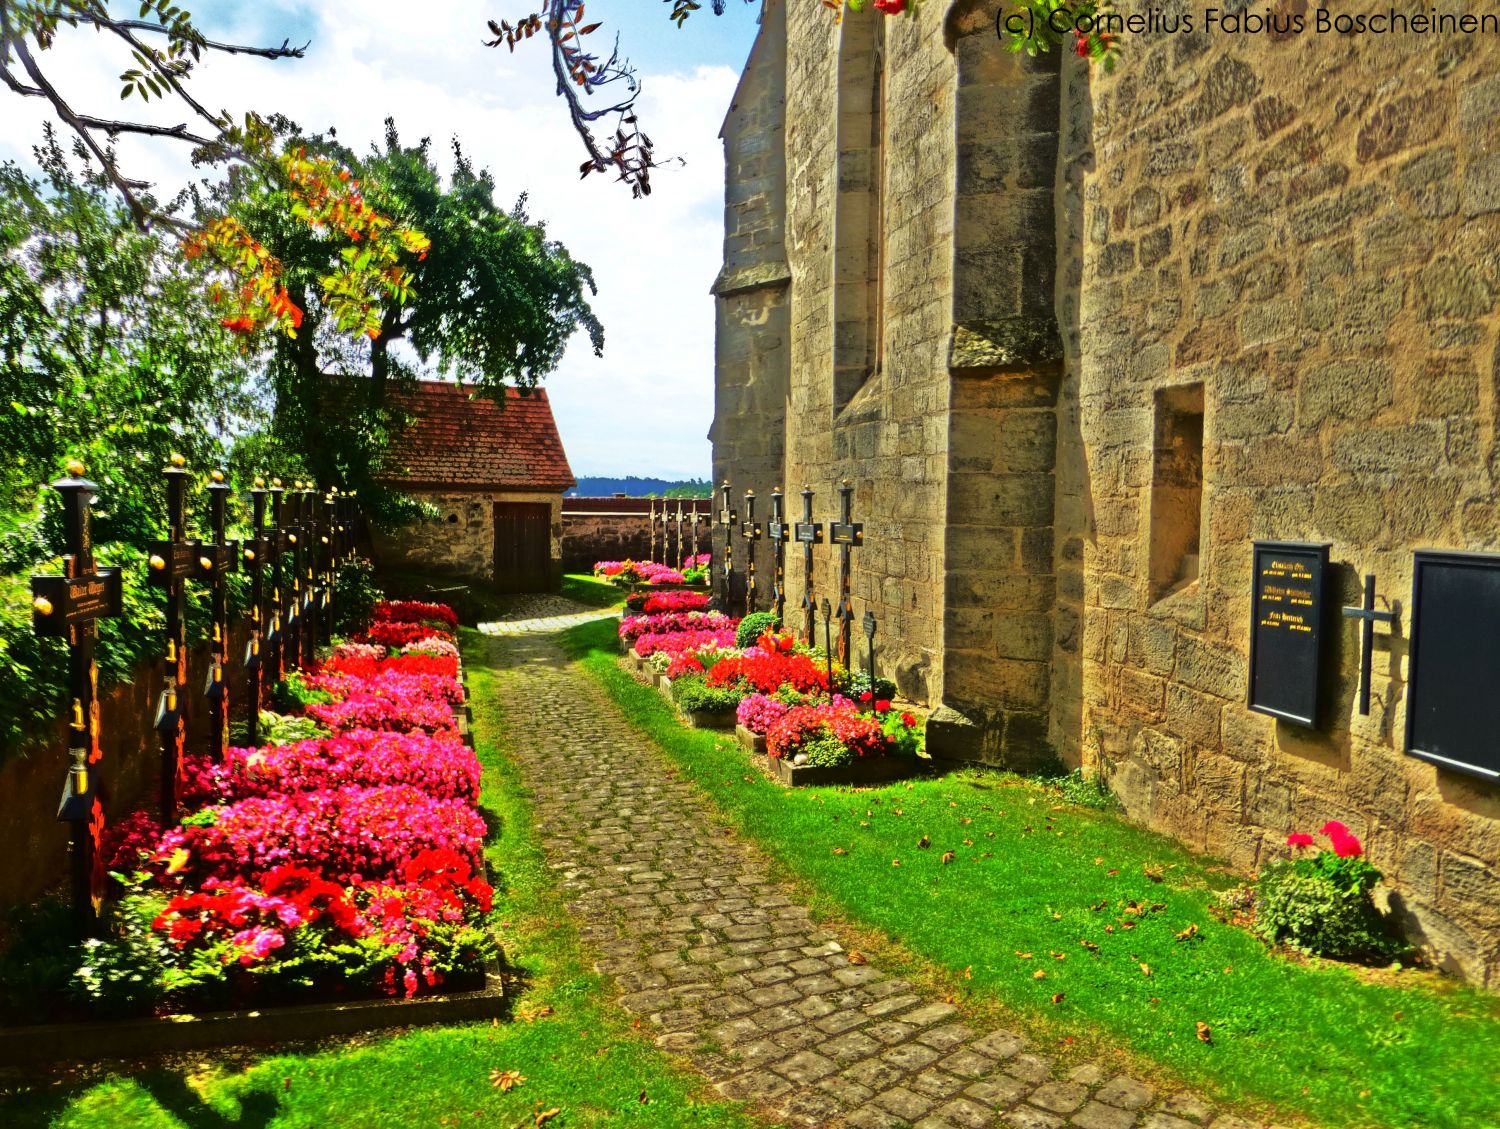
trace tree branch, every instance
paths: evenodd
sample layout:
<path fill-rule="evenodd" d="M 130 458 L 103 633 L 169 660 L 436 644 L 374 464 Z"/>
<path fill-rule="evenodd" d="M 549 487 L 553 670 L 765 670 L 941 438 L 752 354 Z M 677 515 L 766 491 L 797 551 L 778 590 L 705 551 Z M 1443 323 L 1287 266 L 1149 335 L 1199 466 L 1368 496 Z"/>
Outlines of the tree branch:
<path fill-rule="evenodd" d="M 292 47 L 288 38 L 280 47 L 256 47 L 248 45 L 219 42 L 200 37 L 197 41 L 204 49 L 231 55 L 245 55 L 275 60 L 283 58 L 303 58 L 310 41 L 300 47 Z M 161 25 L 142 20 L 113 20 L 105 21 L 95 16 L 79 14 L 79 21 L 98 26 L 109 26 L 113 29 L 125 29 L 133 31 L 143 31 L 171 35 L 171 30 Z"/>

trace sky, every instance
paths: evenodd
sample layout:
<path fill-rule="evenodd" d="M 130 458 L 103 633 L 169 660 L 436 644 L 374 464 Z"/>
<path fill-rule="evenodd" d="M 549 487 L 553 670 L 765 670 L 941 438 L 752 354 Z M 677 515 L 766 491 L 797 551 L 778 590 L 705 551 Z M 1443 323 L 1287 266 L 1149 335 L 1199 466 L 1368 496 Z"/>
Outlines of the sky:
<path fill-rule="evenodd" d="M 524 8 L 502 0 L 440 0 L 418 5 L 402 0 L 260 0 L 199 0 L 189 8 L 207 38 L 270 45 L 309 43 L 304 59 L 275 61 L 207 55 L 188 87 L 209 108 L 286 114 L 311 133 L 332 128 L 357 152 L 383 137 L 383 119 L 392 115 L 405 141 L 431 136 L 440 167 L 455 136 L 476 165 L 491 170 L 502 206 L 525 192 L 530 215 L 594 271 L 599 290 L 593 305 L 605 328 L 605 355 L 597 359 L 581 333 L 545 383 L 575 475 L 710 477 L 714 306 L 709 292 L 722 258 L 723 160 L 718 131 L 754 37 L 758 5 L 731 0 L 724 16 L 714 18 L 707 3 L 678 30 L 664 0 L 594 0 L 587 19 L 603 22 L 590 47 L 605 51 L 614 32 L 644 81 L 637 112 L 661 159 L 680 156 L 686 163 L 656 170 L 651 197 L 635 201 L 624 186 L 596 175 L 580 180 L 577 170 L 585 155 L 555 92 L 547 44 L 541 37 L 514 50 L 486 47 L 487 18 L 517 20 Z M 101 35 L 84 30 L 63 36 L 46 62 L 75 109 L 107 116 L 122 114 L 173 124 L 184 119 L 177 107 L 120 103 L 117 75 L 132 63 Z M 125 139 L 119 145 L 126 174 L 152 181 L 163 199 L 194 176 L 184 147 L 164 140 Z M 32 165 L 31 148 L 41 137 L 43 103 L 1 93 L 0 158 Z"/>

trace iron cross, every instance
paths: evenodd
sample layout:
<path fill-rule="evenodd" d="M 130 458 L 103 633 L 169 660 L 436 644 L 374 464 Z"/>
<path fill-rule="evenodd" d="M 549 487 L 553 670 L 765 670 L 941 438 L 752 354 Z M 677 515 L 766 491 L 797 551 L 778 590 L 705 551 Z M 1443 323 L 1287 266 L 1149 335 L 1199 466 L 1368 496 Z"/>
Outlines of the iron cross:
<path fill-rule="evenodd" d="M 210 504 L 210 541 L 196 544 L 198 570 L 194 578 L 210 586 L 212 624 L 210 668 L 204 691 L 210 710 L 211 745 L 214 757 L 221 762 L 226 758 L 229 746 L 230 700 L 226 677 L 229 626 L 228 622 L 226 577 L 238 564 L 238 546 L 226 538 L 226 502 L 230 490 L 221 471 L 214 470 L 208 487 Z"/>
<path fill-rule="evenodd" d="M 722 504 L 719 516 L 719 523 L 724 527 L 724 561 L 722 567 L 722 574 L 724 583 L 723 606 L 727 612 L 730 608 L 733 595 L 733 530 L 738 521 L 738 516 L 731 506 L 731 484 L 726 479 L 721 486 Z"/>
<path fill-rule="evenodd" d="M 755 496 L 753 490 L 747 490 L 745 494 L 745 521 L 741 527 L 741 534 L 747 543 L 746 552 L 747 556 L 745 610 L 746 616 L 754 612 L 757 592 L 755 548 L 762 535 L 761 525 L 755 521 Z"/>
<path fill-rule="evenodd" d="M 166 621 L 163 684 L 154 721 L 161 743 L 159 806 L 163 826 L 172 826 L 177 820 L 177 794 L 185 741 L 185 712 L 187 672 L 187 653 L 185 633 L 185 581 L 197 574 L 196 544 L 188 538 L 185 501 L 188 474 L 183 456 L 174 453 L 163 472 L 167 488 L 167 538 L 149 544 L 148 582 L 166 593 Z"/>
<path fill-rule="evenodd" d="M 852 521 L 852 503 L 853 485 L 846 478 L 839 486 L 840 500 L 840 520 L 829 528 L 831 541 L 840 547 L 840 605 L 838 611 L 841 627 L 839 646 L 839 657 L 846 667 L 850 667 L 851 629 L 854 618 L 851 594 L 851 551 L 863 544 L 863 525 Z"/>
<path fill-rule="evenodd" d="M 1372 573 L 1364 576 L 1362 605 L 1358 607 L 1343 607 L 1342 612 L 1344 617 L 1360 620 L 1361 647 L 1359 697 L 1359 713 L 1366 716 L 1370 714 L 1371 679 L 1375 622 L 1394 623 L 1397 614 L 1393 611 L 1379 611 L 1375 609 L 1376 593 L 1376 578 Z"/>
<path fill-rule="evenodd" d="M 804 619 L 804 640 L 808 646 L 815 646 L 815 617 L 816 609 L 814 585 L 814 568 L 813 547 L 823 542 L 823 524 L 813 522 L 813 501 L 814 493 L 810 486 L 804 485 L 801 494 L 803 501 L 803 518 L 794 527 L 794 539 L 803 545 L 804 593 L 801 605 Z"/>
<path fill-rule="evenodd" d="M 773 593 L 773 608 L 779 625 L 784 623 L 785 587 L 785 548 L 790 530 L 785 521 L 784 498 L 779 485 L 771 491 L 771 512 L 766 528 L 766 534 L 773 547 L 774 578 Z"/>

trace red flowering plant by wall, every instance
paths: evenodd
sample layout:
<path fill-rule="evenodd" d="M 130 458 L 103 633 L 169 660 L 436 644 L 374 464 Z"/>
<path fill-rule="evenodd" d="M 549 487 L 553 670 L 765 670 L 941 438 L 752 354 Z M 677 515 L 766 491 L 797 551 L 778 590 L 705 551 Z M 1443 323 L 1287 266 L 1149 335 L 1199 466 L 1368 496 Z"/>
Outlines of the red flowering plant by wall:
<path fill-rule="evenodd" d="M 774 758 L 784 758 L 800 764 L 829 767 L 847 764 L 859 759 L 880 757 L 888 752 L 887 740 L 878 721 L 860 713 L 847 700 L 837 699 L 834 704 L 793 707 L 771 724 L 766 733 L 768 754 Z"/>
<path fill-rule="evenodd" d="M 770 695 L 785 685 L 806 694 L 829 693 L 830 687 L 826 666 L 819 664 L 810 654 L 784 653 L 777 648 L 769 651 L 758 648 L 748 653 L 719 660 L 709 671 L 706 682 L 713 687 L 739 688 L 747 693 L 755 692 Z"/>
<path fill-rule="evenodd" d="M 76 980 L 81 995 L 98 1005 L 135 1009 L 272 1002 L 308 992 L 418 994 L 474 971 L 497 951 L 490 915 L 493 894 L 480 869 L 485 823 L 477 809 L 481 767 L 455 731 L 451 704 L 462 697 L 456 653 L 387 655 L 384 644 L 345 644 L 306 681 L 336 700 L 309 705 L 334 735 L 280 745 L 232 749 L 223 763 L 197 756 L 186 758 L 181 798 L 191 814 L 164 831 L 146 813 L 130 817 L 113 828 L 104 855 L 123 880 L 112 937 L 87 941 Z M 391 604 L 375 626 L 433 631 L 431 624 L 452 624 L 451 611 L 438 605 Z"/>
<path fill-rule="evenodd" d="M 1286 839 L 1292 857 L 1274 860 L 1261 871 L 1254 892 L 1255 928 L 1266 940 L 1325 956 L 1387 960 L 1404 950 L 1373 901 L 1372 892 L 1383 875 L 1366 859 L 1362 843 L 1341 821 L 1329 820 L 1317 832 L 1329 844 L 1319 849 L 1314 835 L 1293 832 Z"/>
<path fill-rule="evenodd" d="M 380 601 L 373 609 L 374 622 L 390 622 L 426 624 L 450 631 L 456 631 L 458 627 L 457 615 L 452 608 L 446 605 L 416 601 Z"/>
<path fill-rule="evenodd" d="M 663 592 L 640 591 L 631 593 L 626 599 L 626 605 L 629 610 L 650 614 L 668 612 L 677 612 L 700 611 L 706 609 L 711 599 L 709 593 L 667 591 Z"/>

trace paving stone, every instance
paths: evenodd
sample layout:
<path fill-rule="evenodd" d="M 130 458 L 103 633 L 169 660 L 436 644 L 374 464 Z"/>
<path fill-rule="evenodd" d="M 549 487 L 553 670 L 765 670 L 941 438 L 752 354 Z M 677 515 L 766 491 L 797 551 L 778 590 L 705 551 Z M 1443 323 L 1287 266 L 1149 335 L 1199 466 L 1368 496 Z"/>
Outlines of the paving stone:
<path fill-rule="evenodd" d="M 1088 1089 L 1079 1083 L 1063 1081 L 1044 1084 L 1033 1091 L 1029 1098 L 1031 1103 L 1050 1111 L 1062 1114 L 1070 1114 L 1079 1108 L 1088 1097 Z"/>
<path fill-rule="evenodd" d="M 1131 1077 L 1121 1075 L 1106 1083 L 1097 1090 L 1094 1097 L 1099 1101 L 1128 1110 L 1137 1110 L 1149 1105 L 1156 1093 L 1153 1088 Z"/>
<path fill-rule="evenodd" d="M 928 1097 L 902 1086 L 896 1086 L 876 1095 L 873 1104 L 909 1122 L 915 1122 L 934 1107 L 934 1101 Z"/>
<path fill-rule="evenodd" d="M 682 1057 L 727 1096 L 758 1106 L 796 1129 L 896 1129 L 976 1129 L 996 1125 L 1023 1129 L 1175 1129 L 1263 1129 L 1215 1111 L 1191 1093 L 1173 1093 L 1153 1107 L 1149 1086 L 1084 1063 L 1061 1082 L 1052 1080 L 1053 1062 L 1012 1031 L 993 1030 L 978 1040 L 949 1004 L 871 964 L 849 964 L 847 939 L 815 926 L 792 889 L 770 879 L 770 864 L 753 845 L 723 834 L 723 825 L 691 782 L 677 779 L 659 752 L 642 740 L 594 682 L 566 660 L 549 634 L 600 614 L 546 597 L 515 607 L 545 610 L 483 625 L 504 665 L 496 685 L 500 705 L 516 731 L 533 735 L 510 750 L 530 790 L 546 863 L 600 972 L 611 977 L 623 1009 L 653 1019 L 661 1051 Z"/>
<path fill-rule="evenodd" d="M 1133 1129 L 1137 1121 L 1137 1112 L 1091 1100 L 1087 1102 L 1074 1114 L 1070 1124 L 1081 1129 Z M 1036 1100 L 1034 1094 L 1032 1100 Z"/>
<path fill-rule="evenodd" d="M 835 1072 L 837 1068 L 836 1064 L 828 1058 L 811 1050 L 806 1050 L 794 1055 L 777 1066 L 777 1071 L 792 1081 L 804 1085 L 817 1081 Z"/>

